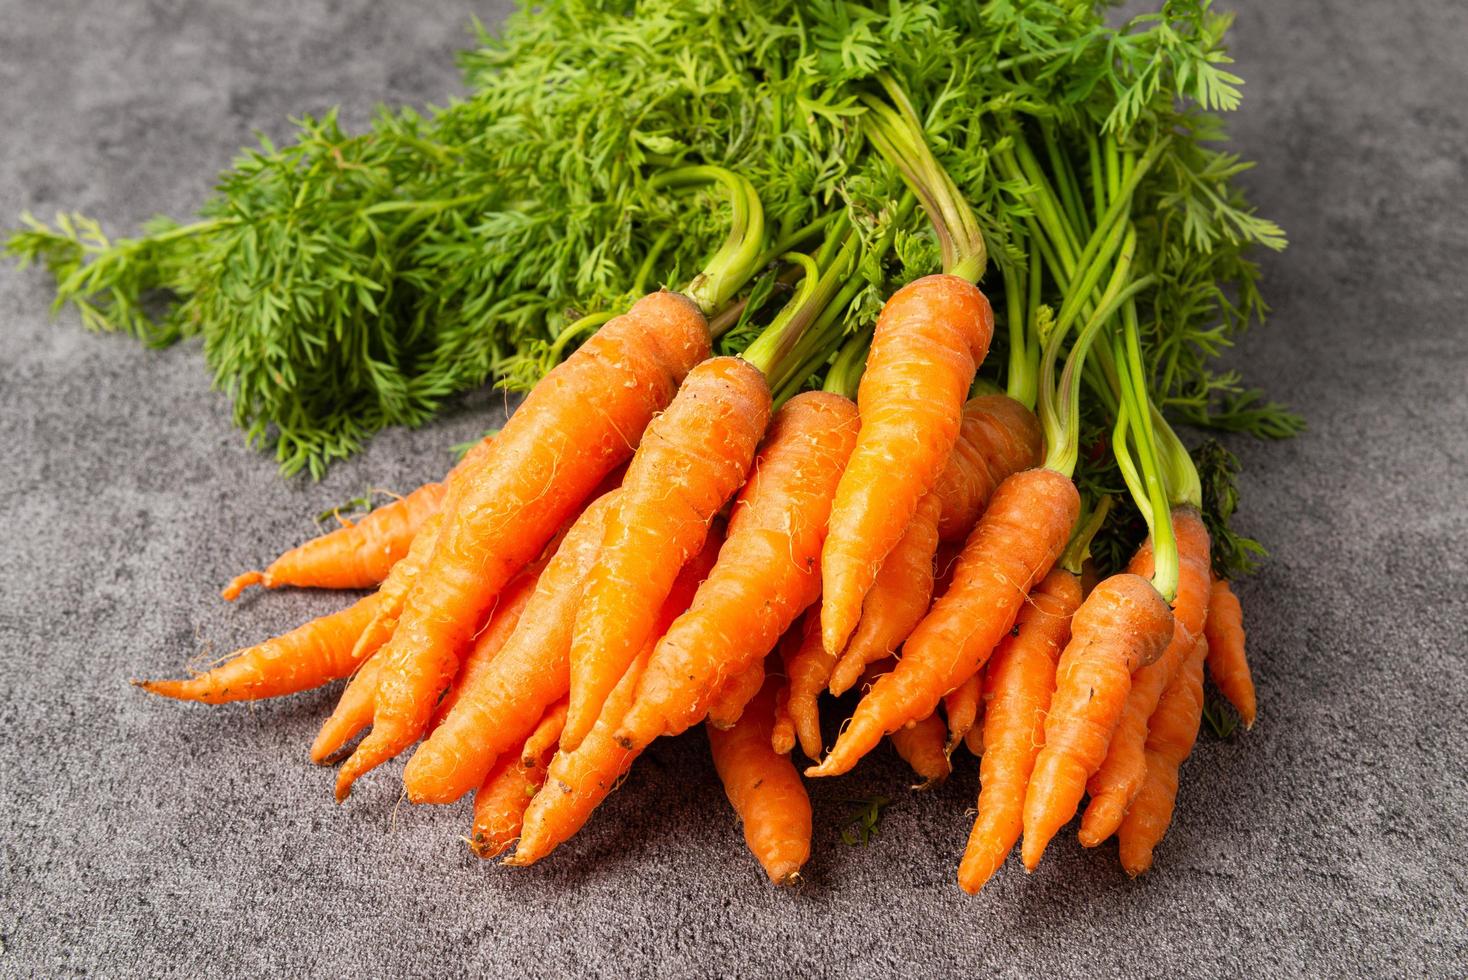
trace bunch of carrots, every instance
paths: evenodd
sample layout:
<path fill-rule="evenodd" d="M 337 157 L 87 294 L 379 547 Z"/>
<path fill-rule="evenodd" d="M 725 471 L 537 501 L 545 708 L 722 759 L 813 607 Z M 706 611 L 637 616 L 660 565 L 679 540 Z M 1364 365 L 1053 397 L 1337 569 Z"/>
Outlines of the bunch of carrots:
<path fill-rule="evenodd" d="M 1195 464 L 1149 396 L 1137 315 L 1137 298 L 1156 282 L 1138 251 L 1130 200 L 1156 153 L 1112 143 L 1095 154 L 1096 213 L 1046 207 L 1047 183 L 1030 179 L 1037 218 L 1023 232 L 1031 257 L 994 256 L 1003 280 L 1008 369 L 1004 392 L 976 380 L 994 337 L 995 315 L 978 283 L 991 259 L 974 213 L 928 147 L 922 121 L 891 78 L 864 97 L 866 137 L 909 188 L 892 212 L 922 207 L 934 229 L 945 269 L 893 291 L 872 328 L 852 331 L 843 320 L 863 263 L 883 262 L 893 236 L 864 233 L 844 211 L 798 230 L 767 234 L 756 188 L 739 174 L 707 165 L 670 170 L 659 179 L 668 190 L 716 181 L 730 192 L 730 237 L 683 289 L 651 291 L 618 316 L 590 318 L 596 331 L 536 385 L 500 431 L 482 440 L 448 475 L 237 578 L 223 593 L 230 600 L 248 586 L 376 589 L 364 598 L 189 679 L 141 682 L 152 694 L 213 704 L 276 697 L 348 679 L 310 751 L 315 763 L 337 765 L 337 800 L 377 767 L 409 752 L 401 777 L 411 802 L 448 804 L 474 793 L 472 849 L 516 866 L 539 862 L 580 829 L 652 741 L 704 725 L 715 765 L 754 856 L 776 884 L 796 883 L 810 855 L 812 812 L 803 779 L 845 774 L 886 737 L 927 786 L 946 778 L 960 745 L 981 759 L 977 818 L 957 870 L 961 887 L 976 893 L 1020 840 L 1023 866 L 1035 869 L 1048 843 L 1078 812 L 1083 846 L 1117 837 L 1125 871 L 1143 873 L 1171 822 L 1181 768 L 1200 729 L 1204 664 L 1248 726 L 1256 715 L 1239 605 L 1226 581 L 1214 580 Z M 1106 405 L 1115 424 L 1109 441 L 1149 535 L 1123 572 L 1100 578 L 1088 550 L 1113 498 L 1076 485 L 1082 394 Z M 743 288 L 766 269 L 779 269 L 790 299 L 740 354 L 713 354 Z M 822 744 L 822 699 L 860 687 L 862 696 L 831 747 Z M 791 757 L 797 746 L 812 764 L 802 773 Z"/>

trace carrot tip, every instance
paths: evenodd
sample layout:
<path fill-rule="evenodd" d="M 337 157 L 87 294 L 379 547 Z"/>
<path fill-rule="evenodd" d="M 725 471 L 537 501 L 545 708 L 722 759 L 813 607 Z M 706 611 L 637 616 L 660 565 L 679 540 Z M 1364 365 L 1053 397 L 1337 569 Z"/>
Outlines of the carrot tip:
<path fill-rule="evenodd" d="M 772 879 L 774 884 L 779 887 L 797 887 L 804 884 L 804 879 L 799 869 L 797 869 L 778 876 Z"/>
<path fill-rule="evenodd" d="M 234 601 L 249 586 L 267 582 L 265 575 L 259 571 L 249 571 L 238 576 L 229 583 L 221 592 L 221 597 L 228 601 Z"/>

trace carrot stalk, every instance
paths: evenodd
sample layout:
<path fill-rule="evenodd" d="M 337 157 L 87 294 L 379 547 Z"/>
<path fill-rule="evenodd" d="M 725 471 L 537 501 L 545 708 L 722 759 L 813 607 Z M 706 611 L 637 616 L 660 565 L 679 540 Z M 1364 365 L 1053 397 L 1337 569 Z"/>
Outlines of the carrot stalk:
<path fill-rule="evenodd" d="M 150 693 L 170 698 L 215 704 L 264 699 L 308 690 L 350 675 L 361 661 L 353 655 L 356 642 L 375 611 L 379 601 L 375 595 L 362 598 L 345 609 L 308 622 L 280 636 L 237 652 L 231 659 L 206 672 L 188 679 L 133 682 Z"/>
<path fill-rule="evenodd" d="M 1207 669 L 1214 683 L 1238 712 L 1246 728 L 1251 728 L 1256 718 L 1257 708 L 1255 689 L 1247 659 L 1241 607 L 1228 582 L 1220 579 L 1212 585 L 1205 628 L 1208 645 Z"/>
<path fill-rule="evenodd" d="M 653 416 L 671 401 L 682 378 L 710 352 L 707 323 L 692 303 L 678 294 L 662 292 L 643 297 L 625 314 L 608 322 L 567 360 L 548 373 L 504 426 L 480 465 L 466 474 L 445 505 L 443 527 L 432 555 L 410 592 L 392 638 L 379 654 L 385 659 L 374 708 L 373 728 L 339 772 L 336 797 L 343 800 L 358 777 L 410 746 L 422 733 L 443 690 L 451 683 L 477 623 L 513 573 L 536 556 L 554 532 L 608 473 L 626 458 Z"/>
<path fill-rule="evenodd" d="M 666 411 L 651 423 L 624 479 L 621 499 L 608 521 L 600 555 L 589 576 L 576 614 L 570 658 L 570 708 L 561 743 L 572 751 L 597 719 L 603 701 L 649 636 L 658 611 L 679 569 L 702 545 L 712 518 L 743 484 L 769 419 L 770 393 L 763 374 L 741 358 L 721 356 L 694 367 Z"/>
<path fill-rule="evenodd" d="M 1004 861 L 1021 835 L 1024 799 L 1034 762 L 1044 741 L 1044 723 L 1054 685 L 1056 663 L 1070 635 L 1071 618 L 1082 599 L 1078 578 L 1063 569 L 1055 569 L 1036 587 L 1017 620 L 1016 631 L 1001 642 L 986 668 L 984 685 L 985 715 L 981 729 L 983 739 L 977 816 L 958 870 L 959 885 L 970 894 L 976 893 Z"/>
<path fill-rule="evenodd" d="M 800 870 L 809 858 L 812 832 L 812 811 L 808 794 L 788 755 L 774 751 L 771 746 L 777 679 L 771 676 L 750 702 L 735 725 L 728 729 L 706 726 L 712 757 L 730 803 L 742 823 L 747 846 L 775 885 L 799 884 Z"/>

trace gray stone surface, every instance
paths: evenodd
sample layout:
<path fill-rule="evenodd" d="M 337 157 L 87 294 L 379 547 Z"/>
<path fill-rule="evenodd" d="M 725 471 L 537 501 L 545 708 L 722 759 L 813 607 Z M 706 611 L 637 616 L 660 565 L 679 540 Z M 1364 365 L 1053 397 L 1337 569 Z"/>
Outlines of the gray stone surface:
<path fill-rule="evenodd" d="M 1243 526 L 1271 545 L 1274 560 L 1241 587 L 1260 686 L 1261 724 L 1245 738 L 1205 738 L 1185 770 L 1177 823 L 1145 880 L 1127 881 L 1110 847 L 1087 853 L 1064 840 L 1031 879 L 1010 867 L 976 900 L 952 884 L 977 780 L 971 763 L 936 794 L 906 795 L 902 769 L 885 753 L 844 781 L 815 783 L 816 849 L 810 884 L 794 894 L 772 891 L 744 851 L 698 735 L 659 744 L 580 837 L 542 867 L 513 873 L 470 859 L 460 841 L 468 809 L 401 806 L 395 779 L 370 778 L 344 808 L 329 802 L 329 773 L 308 766 L 304 752 L 332 692 L 253 707 L 201 710 L 146 698 L 125 685 L 287 628 L 341 603 L 329 595 L 275 594 L 226 607 L 213 588 L 311 529 L 308 515 L 369 485 L 404 488 L 445 468 L 444 448 L 486 427 L 499 401 L 486 392 L 423 431 L 387 433 L 321 483 L 281 482 L 269 461 L 245 450 L 192 347 L 149 353 L 126 339 L 85 335 L 69 315 L 50 324 L 43 276 L 0 272 L 0 976 L 265 974 L 716 975 L 1462 975 L 1465 971 L 1465 684 L 1468 418 L 1465 268 L 1468 264 L 1468 8 L 1451 0 L 1403 4 L 1241 2 L 1235 49 L 1249 97 L 1233 124 L 1238 149 L 1260 163 L 1248 179 L 1259 205 L 1292 233 L 1289 253 L 1262 257 L 1275 319 L 1236 351 L 1254 380 L 1307 413 L 1313 428 L 1291 444 L 1232 443 L 1245 462 Z M 254 127 L 280 135 L 287 115 L 340 103 L 359 121 L 375 101 L 427 103 L 456 89 L 451 57 L 471 10 L 493 22 L 499 4 L 286 0 L 0 1 L 0 217 L 77 206 L 122 229 L 154 212 L 185 213 Z M 846 799 L 894 795 L 879 841 L 860 851 L 837 839 Z"/>

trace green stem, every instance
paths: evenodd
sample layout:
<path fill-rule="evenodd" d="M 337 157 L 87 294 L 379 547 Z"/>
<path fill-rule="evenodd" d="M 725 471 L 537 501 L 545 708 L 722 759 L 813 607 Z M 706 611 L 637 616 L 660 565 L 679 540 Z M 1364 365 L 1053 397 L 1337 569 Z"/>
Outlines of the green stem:
<path fill-rule="evenodd" d="M 1083 570 L 1083 564 L 1090 556 L 1090 545 L 1103 525 L 1115 500 L 1109 495 L 1101 497 L 1079 523 L 1059 562 L 1061 566 L 1074 575 L 1080 575 Z"/>
<path fill-rule="evenodd" d="M 810 308 L 820 290 L 821 272 L 817 262 L 809 256 L 799 253 L 787 253 L 781 258 L 799 265 L 804 271 L 800 288 L 767 328 L 740 355 L 764 374 L 769 381 L 774 382 L 777 368 L 788 356 L 812 319 Z"/>
<path fill-rule="evenodd" d="M 903 92 L 890 77 L 884 75 L 880 80 L 897 109 L 870 94 L 861 96 L 869 111 L 864 119 L 866 133 L 872 144 L 885 159 L 897 169 L 904 182 L 917 197 L 934 228 L 942 252 L 944 272 L 975 282 L 982 276 L 987 260 L 987 249 L 975 214 L 926 144 L 922 125 Z"/>
<path fill-rule="evenodd" d="M 851 400 L 855 400 L 860 380 L 864 370 L 866 355 L 870 345 L 872 334 L 871 330 L 864 330 L 850 337 L 841 348 L 826 377 L 822 390 L 839 394 Z"/>
<path fill-rule="evenodd" d="M 561 330 L 553 341 L 549 356 L 549 363 L 556 364 L 562 360 L 566 346 L 569 342 L 585 332 L 598 328 L 613 318 L 616 314 L 609 312 L 596 312 L 578 319 Z"/>
<path fill-rule="evenodd" d="M 1143 495 L 1137 498 L 1139 505 L 1144 497 L 1147 502 L 1144 512 L 1153 544 L 1154 560 L 1153 585 L 1169 603 L 1175 598 L 1179 572 L 1179 562 L 1167 488 L 1161 472 L 1152 427 L 1152 420 L 1135 321 L 1124 316 L 1122 330 L 1113 339 L 1113 355 L 1120 369 L 1121 392 L 1129 429 L 1136 445 Z M 1135 496 L 1137 490 L 1129 485 Z"/>
<path fill-rule="evenodd" d="M 672 237 L 673 229 L 666 229 L 659 234 L 650 247 L 634 278 L 632 289 L 633 295 L 642 296 L 646 291 L 646 285 L 652 274 L 657 259 Z"/>
<path fill-rule="evenodd" d="M 652 189 L 681 187 L 719 182 L 730 192 L 732 211 L 729 235 L 719 250 L 710 258 L 703 271 L 682 290 L 708 316 L 723 308 L 758 269 L 765 242 L 764 213 L 755 188 L 747 179 L 725 168 L 706 165 L 696 165 L 668 170 L 652 178 L 648 183 Z"/>

